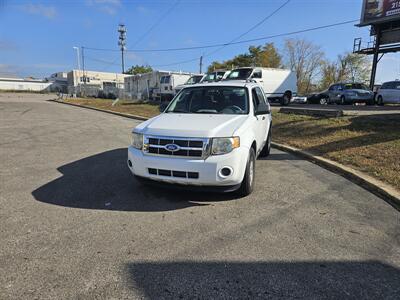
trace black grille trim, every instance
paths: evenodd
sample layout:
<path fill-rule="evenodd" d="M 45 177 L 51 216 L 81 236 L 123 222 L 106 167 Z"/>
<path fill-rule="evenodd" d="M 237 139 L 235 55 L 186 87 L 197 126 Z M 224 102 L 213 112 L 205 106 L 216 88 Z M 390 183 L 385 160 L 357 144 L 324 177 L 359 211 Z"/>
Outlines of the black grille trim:
<path fill-rule="evenodd" d="M 199 173 L 197 172 L 188 172 L 184 171 L 168 170 L 162 169 L 148 168 L 148 170 L 149 174 L 153 175 L 171 177 L 181 178 L 198 179 L 199 177 Z"/>

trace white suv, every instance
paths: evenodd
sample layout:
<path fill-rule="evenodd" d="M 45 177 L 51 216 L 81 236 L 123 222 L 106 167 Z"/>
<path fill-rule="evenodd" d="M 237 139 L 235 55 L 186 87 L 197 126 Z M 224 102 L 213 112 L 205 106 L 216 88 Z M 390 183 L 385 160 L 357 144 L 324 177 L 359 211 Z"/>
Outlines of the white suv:
<path fill-rule="evenodd" d="M 255 176 L 255 161 L 258 156 L 266 156 L 270 153 L 271 139 L 271 116 L 270 107 L 261 88 L 257 83 L 235 82 L 220 82 L 218 83 L 201 84 L 185 88 L 173 99 L 163 113 L 138 125 L 132 132 L 132 143 L 128 150 L 128 165 L 133 174 L 138 177 L 154 181 L 187 186 L 195 188 L 228 192 L 237 191 L 243 196 L 250 194 L 253 189 Z"/>

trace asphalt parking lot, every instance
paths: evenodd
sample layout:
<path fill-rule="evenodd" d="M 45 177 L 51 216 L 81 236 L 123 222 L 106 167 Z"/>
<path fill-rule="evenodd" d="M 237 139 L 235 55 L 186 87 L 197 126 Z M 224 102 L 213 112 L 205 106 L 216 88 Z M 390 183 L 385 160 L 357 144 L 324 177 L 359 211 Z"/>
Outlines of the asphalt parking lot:
<path fill-rule="evenodd" d="M 398 299 L 400 292 L 400 213 L 381 199 L 343 178 L 297 157 L 275 150 L 268 159 L 256 161 L 256 189 L 250 197 L 239 199 L 230 194 L 224 195 L 173 191 L 140 185 L 131 175 L 126 165 L 126 148 L 130 140 L 130 129 L 138 123 L 130 119 L 45 101 L 52 96 L 0 93 L 0 299 L 135 299 L 288 298 Z"/>

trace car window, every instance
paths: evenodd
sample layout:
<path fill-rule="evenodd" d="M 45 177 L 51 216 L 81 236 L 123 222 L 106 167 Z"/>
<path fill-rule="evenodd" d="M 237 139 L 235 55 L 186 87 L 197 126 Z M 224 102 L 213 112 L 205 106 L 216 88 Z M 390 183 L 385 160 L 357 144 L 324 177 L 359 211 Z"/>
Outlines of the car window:
<path fill-rule="evenodd" d="M 335 91 L 337 86 L 338 85 L 332 85 L 331 87 L 330 85 L 329 91 Z"/>
<path fill-rule="evenodd" d="M 170 83 L 170 80 L 171 76 L 165 76 L 164 81 L 165 85 L 166 84 Z"/>
<path fill-rule="evenodd" d="M 388 87 L 388 83 L 386 82 L 385 84 L 384 82 L 380 88 L 381 89 L 387 89 Z"/>
<path fill-rule="evenodd" d="M 265 99 L 264 94 L 262 91 L 259 87 L 255 87 L 252 91 L 252 95 L 254 108 L 255 113 L 263 111 L 262 112 L 270 111 L 269 110 L 268 106 L 266 103 Z"/>
<path fill-rule="evenodd" d="M 345 84 L 344 87 L 345 90 L 358 89 L 364 90 L 368 90 L 368 89 L 364 84 L 356 83 L 353 83 L 349 84 Z"/>
<path fill-rule="evenodd" d="M 229 80 L 247 80 L 251 74 L 253 70 L 252 68 L 243 68 L 241 69 L 237 69 L 230 72 L 226 79 Z"/>
<path fill-rule="evenodd" d="M 184 89 L 175 97 L 167 108 L 166 113 L 181 113 L 204 114 L 248 114 L 249 110 L 247 91 L 247 89 L 243 87 L 221 86 L 212 86 L 208 87 L 189 87 Z"/>
<path fill-rule="evenodd" d="M 262 71 L 260 70 L 258 70 L 254 72 L 252 76 L 252 78 L 262 78 Z"/>
<path fill-rule="evenodd" d="M 162 83 L 163 85 L 164 81 L 165 76 L 161 76 L 160 81 L 161 85 Z"/>

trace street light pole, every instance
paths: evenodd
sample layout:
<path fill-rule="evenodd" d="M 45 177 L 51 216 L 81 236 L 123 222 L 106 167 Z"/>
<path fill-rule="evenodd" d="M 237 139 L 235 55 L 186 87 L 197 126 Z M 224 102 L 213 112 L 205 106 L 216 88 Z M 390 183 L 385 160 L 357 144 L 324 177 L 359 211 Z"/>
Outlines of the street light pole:
<path fill-rule="evenodd" d="M 73 49 L 75 49 L 77 54 L 77 58 L 78 74 L 78 84 L 77 84 L 79 88 L 79 92 L 81 93 L 80 82 L 80 76 L 81 78 L 80 71 L 81 70 L 80 63 L 80 51 L 79 47 L 73 46 Z M 73 75 L 74 79 L 75 81 L 75 75 Z M 74 92 L 76 96 L 76 91 L 74 91 Z"/>

